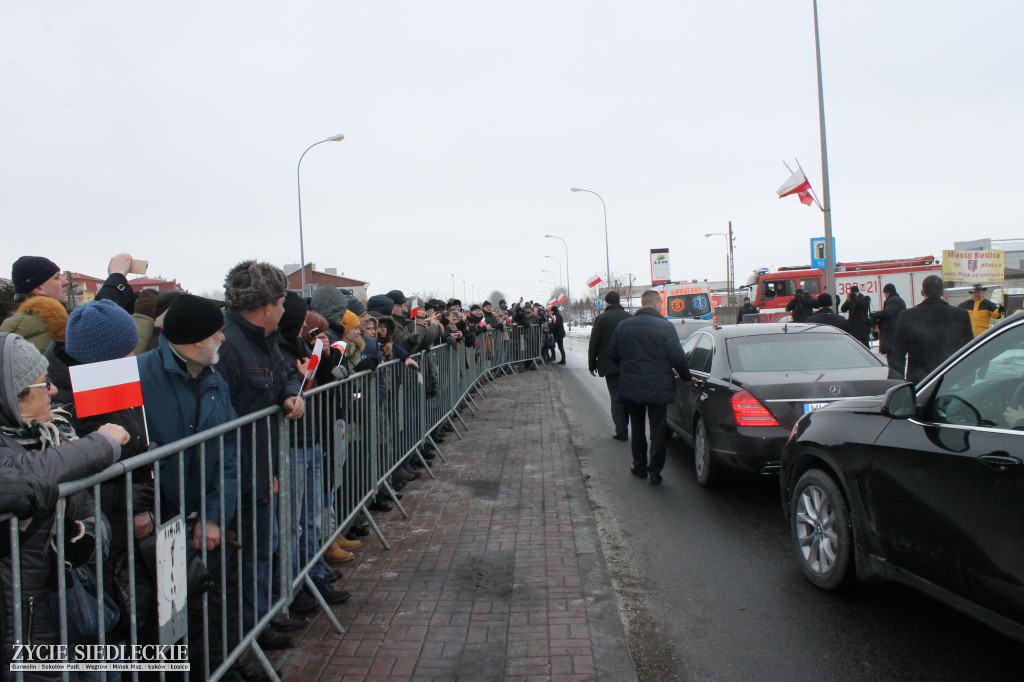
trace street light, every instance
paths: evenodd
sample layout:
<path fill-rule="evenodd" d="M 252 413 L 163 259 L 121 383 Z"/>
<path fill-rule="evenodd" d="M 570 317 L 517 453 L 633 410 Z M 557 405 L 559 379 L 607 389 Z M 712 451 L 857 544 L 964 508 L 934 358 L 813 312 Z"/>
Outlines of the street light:
<path fill-rule="evenodd" d="M 575 192 L 585 192 L 590 193 L 598 197 L 602 204 L 604 215 L 605 238 L 606 244 L 606 266 L 607 286 L 611 286 L 610 266 L 609 245 L 608 239 L 607 216 L 606 204 L 601 196 L 597 193 L 591 190 L 575 187 L 574 187 L 569 190 Z"/>
<path fill-rule="evenodd" d="M 555 273 L 551 271 L 546 269 L 543 269 L 540 271 L 548 273 L 552 278 L 551 287 L 552 291 L 553 291 L 556 285 L 556 277 Z"/>
<path fill-rule="evenodd" d="M 451 273 L 452 281 L 452 297 L 454 300 L 456 294 L 455 289 L 455 277 L 454 273 Z"/>
<path fill-rule="evenodd" d="M 732 300 L 734 289 L 735 278 L 734 271 L 734 255 L 732 226 L 730 220 L 729 224 L 728 233 L 705 233 L 705 238 L 713 236 L 721 236 L 726 237 L 727 243 L 727 286 L 729 298 L 729 303 L 732 304 Z"/>
<path fill-rule="evenodd" d="M 325 142 L 339 142 L 344 139 L 344 135 L 340 134 L 325 139 L 311 145 L 301 155 L 297 165 L 298 210 L 299 214 L 300 252 L 300 266 L 302 293 L 303 297 L 307 294 L 306 289 L 307 284 L 305 270 L 304 247 L 302 220 L 301 189 L 301 164 L 304 157 L 311 149 Z"/>
<path fill-rule="evenodd" d="M 572 326 L 572 302 L 570 290 L 569 258 L 567 245 L 564 239 L 555 235 L 547 234 L 544 238 L 555 238 L 562 242 L 565 250 L 565 258 L 566 262 L 565 266 L 566 274 L 566 295 L 569 305 L 569 329 L 571 332 Z"/>

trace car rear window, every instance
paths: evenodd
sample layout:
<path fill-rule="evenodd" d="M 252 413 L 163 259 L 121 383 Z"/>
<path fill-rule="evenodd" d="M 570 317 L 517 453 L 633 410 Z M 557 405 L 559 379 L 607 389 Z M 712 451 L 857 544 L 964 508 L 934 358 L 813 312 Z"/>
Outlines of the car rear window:
<path fill-rule="evenodd" d="M 880 362 L 858 342 L 844 334 L 802 332 L 738 337 L 727 339 L 727 350 L 733 371 L 776 371 L 844 369 L 878 367 Z"/>

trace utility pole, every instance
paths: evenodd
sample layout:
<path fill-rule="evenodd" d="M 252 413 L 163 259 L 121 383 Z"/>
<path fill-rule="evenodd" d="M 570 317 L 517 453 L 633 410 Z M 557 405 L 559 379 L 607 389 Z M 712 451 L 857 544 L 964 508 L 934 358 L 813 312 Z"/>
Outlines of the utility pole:
<path fill-rule="evenodd" d="M 730 305 L 733 303 L 735 284 L 734 251 L 734 240 L 732 226 L 732 222 L 729 220 L 728 227 L 729 255 L 728 272 L 728 292 Z"/>
<path fill-rule="evenodd" d="M 627 273 L 629 278 L 628 281 L 627 295 L 629 303 L 629 309 L 631 313 L 633 310 L 633 283 L 634 277 L 633 273 Z"/>

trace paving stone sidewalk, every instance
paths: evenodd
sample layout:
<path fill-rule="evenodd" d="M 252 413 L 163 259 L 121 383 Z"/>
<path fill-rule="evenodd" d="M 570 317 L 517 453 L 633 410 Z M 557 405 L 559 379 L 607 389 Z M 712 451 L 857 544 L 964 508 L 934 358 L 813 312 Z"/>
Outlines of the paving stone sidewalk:
<path fill-rule="evenodd" d="M 466 411 L 464 441 L 450 434 L 442 447 L 448 462 L 435 461 L 433 481 L 425 475 L 407 487 L 402 502 L 410 518 L 404 519 L 397 510 L 375 515 L 392 547 L 388 552 L 371 534 L 353 561 L 342 566 L 345 576 L 337 586 L 354 594 L 349 602 L 333 609 L 347 632 L 339 637 L 321 614 L 300 634 L 298 647 L 272 657 L 288 680 L 635 680 L 613 591 L 557 389 L 556 367 L 550 366 L 499 379 L 475 396 L 480 415 Z"/>

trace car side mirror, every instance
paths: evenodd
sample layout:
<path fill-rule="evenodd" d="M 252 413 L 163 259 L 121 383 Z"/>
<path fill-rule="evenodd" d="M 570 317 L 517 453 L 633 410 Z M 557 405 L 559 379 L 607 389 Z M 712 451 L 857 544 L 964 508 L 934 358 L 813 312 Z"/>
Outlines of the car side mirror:
<path fill-rule="evenodd" d="M 913 383 L 903 383 L 889 389 L 885 394 L 882 409 L 882 415 L 895 419 L 907 419 L 914 415 L 916 408 L 916 397 Z"/>

